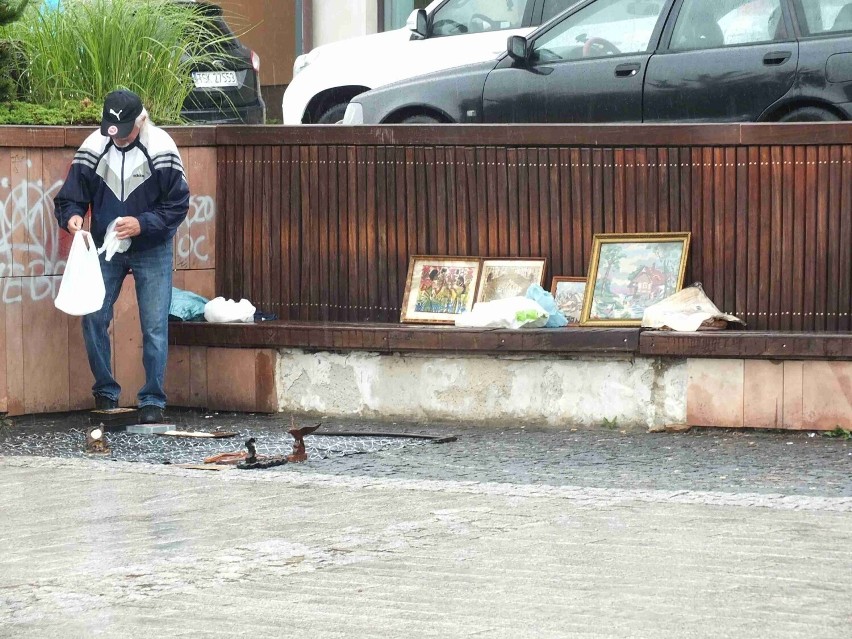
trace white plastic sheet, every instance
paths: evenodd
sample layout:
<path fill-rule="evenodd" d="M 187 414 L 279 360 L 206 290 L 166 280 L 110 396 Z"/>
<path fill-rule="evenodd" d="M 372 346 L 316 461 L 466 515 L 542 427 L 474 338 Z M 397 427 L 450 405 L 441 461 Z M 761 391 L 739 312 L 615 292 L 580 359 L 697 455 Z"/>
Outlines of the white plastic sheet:
<path fill-rule="evenodd" d="M 533 300 L 522 296 L 518 296 L 487 302 L 480 302 L 474 305 L 472 310 L 461 314 L 456 318 L 455 325 L 461 327 L 481 327 L 518 329 L 523 328 L 537 328 L 542 327 L 547 323 L 549 315 L 540 304 Z"/>
<path fill-rule="evenodd" d="M 105 288 L 97 251 L 94 241 L 90 233 L 81 230 L 75 233 L 58 294 L 54 302 L 56 308 L 70 315 L 78 316 L 85 315 L 98 311 L 102 308 L 105 296 Z"/>
<path fill-rule="evenodd" d="M 690 332 L 704 329 L 721 328 L 732 322 L 744 324 L 740 319 L 735 316 L 721 312 L 706 295 L 700 283 L 695 283 L 645 309 L 641 326 L 647 328 L 667 329 Z"/>
<path fill-rule="evenodd" d="M 256 309 L 247 299 L 241 299 L 238 303 L 231 299 L 226 299 L 222 297 L 217 297 L 205 304 L 204 315 L 206 321 L 212 323 L 247 322 L 253 322 Z"/>

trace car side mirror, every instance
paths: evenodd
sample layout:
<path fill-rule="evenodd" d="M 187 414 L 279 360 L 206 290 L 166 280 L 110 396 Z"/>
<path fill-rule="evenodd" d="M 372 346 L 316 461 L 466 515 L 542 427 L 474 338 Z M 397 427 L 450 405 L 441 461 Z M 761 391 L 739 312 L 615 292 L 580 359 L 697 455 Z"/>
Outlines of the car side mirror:
<path fill-rule="evenodd" d="M 512 59 L 518 62 L 526 62 L 528 58 L 528 42 L 525 37 L 518 35 L 513 35 L 508 38 L 507 45 L 507 53 Z"/>
<path fill-rule="evenodd" d="M 407 28 L 415 34 L 424 39 L 428 37 L 428 17 L 425 9 L 419 9 L 412 12 L 406 23 Z"/>

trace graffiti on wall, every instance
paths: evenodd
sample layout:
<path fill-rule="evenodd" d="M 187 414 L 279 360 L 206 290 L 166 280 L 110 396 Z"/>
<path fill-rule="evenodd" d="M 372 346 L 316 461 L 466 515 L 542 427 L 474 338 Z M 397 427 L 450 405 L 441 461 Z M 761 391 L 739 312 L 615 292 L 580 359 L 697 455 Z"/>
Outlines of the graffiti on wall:
<path fill-rule="evenodd" d="M 209 262 L 209 251 L 207 234 L 200 232 L 190 232 L 179 235 L 176 248 L 178 257 L 184 259 L 193 258 L 201 262 Z M 207 222 L 212 222 L 215 216 L 215 202 L 211 196 L 191 196 L 189 210 L 184 225 L 189 229 L 202 229 Z"/>
<path fill-rule="evenodd" d="M 53 199 L 61 187 L 62 180 L 47 185 L 40 181 L 22 181 L 12 186 L 9 177 L 2 177 L 0 181 L 0 300 L 7 304 L 19 303 L 25 298 L 35 301 L 55 297 L 58 291 L 60 275 L 63 271 L 71 237 L 58 229 L 53 211 Z M 215 217 L 215 201 L 210 195 L 191 195 L 190 208 L 177 242 L 178 256 L 204 263 L 210 260 L 209 246 L 206 229 Z"/>

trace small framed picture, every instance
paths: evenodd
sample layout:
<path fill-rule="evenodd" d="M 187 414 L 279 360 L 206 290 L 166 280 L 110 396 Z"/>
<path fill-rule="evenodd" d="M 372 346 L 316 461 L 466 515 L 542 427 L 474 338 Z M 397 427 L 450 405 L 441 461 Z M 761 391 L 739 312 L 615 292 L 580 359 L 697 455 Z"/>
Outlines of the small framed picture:
<path fill-rule="evenodd" d="M 565 315 L 569 325 L 578 325 L 580 322 L 587 279 L 583 277 L 561 276 L 554 276 L 552 282 L 551 292 L 560 311 Z"/>
<path fill-rule="evenodd" d="M 476 302 L 485 302 L 525 295 L 530 285 L 543 283 L 546 265 L 546 258 L 502 258 L 498 259 L 484 258 Z"/>
<path fill-rule="evenodd" d="M 408 276 L 402 306 L 401 323 L 421 323 L 454 324 L 456 316 L 472 308 L 481 267 L 481 259 L 476 257 L 429 256 L 412 256 L 409 261 Z"/>
<path fill-rule="evenodd" d="M 640 326 L 644 311 L 647 307 L 679 291 L 683 284 L 691 236 L 689 232 L 677 233 L 609 234 L 595 235 L 580 324 L 592 326 Z"/>

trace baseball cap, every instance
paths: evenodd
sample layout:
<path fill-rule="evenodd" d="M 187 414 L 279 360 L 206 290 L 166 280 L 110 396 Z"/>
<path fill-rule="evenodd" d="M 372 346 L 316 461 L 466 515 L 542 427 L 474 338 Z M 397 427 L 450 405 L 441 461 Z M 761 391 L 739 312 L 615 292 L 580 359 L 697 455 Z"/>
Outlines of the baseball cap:
<path fill-rule="evenodd" d="M 107 95 L 104 102 L 101 126 L 101 135 L 123 138 L 128 136 L 132 132 L 137 117 L 142 113 L 143 107 L 140 97 L 135 93 L 126 89 L 122 89 L 111 92 Z"/>

